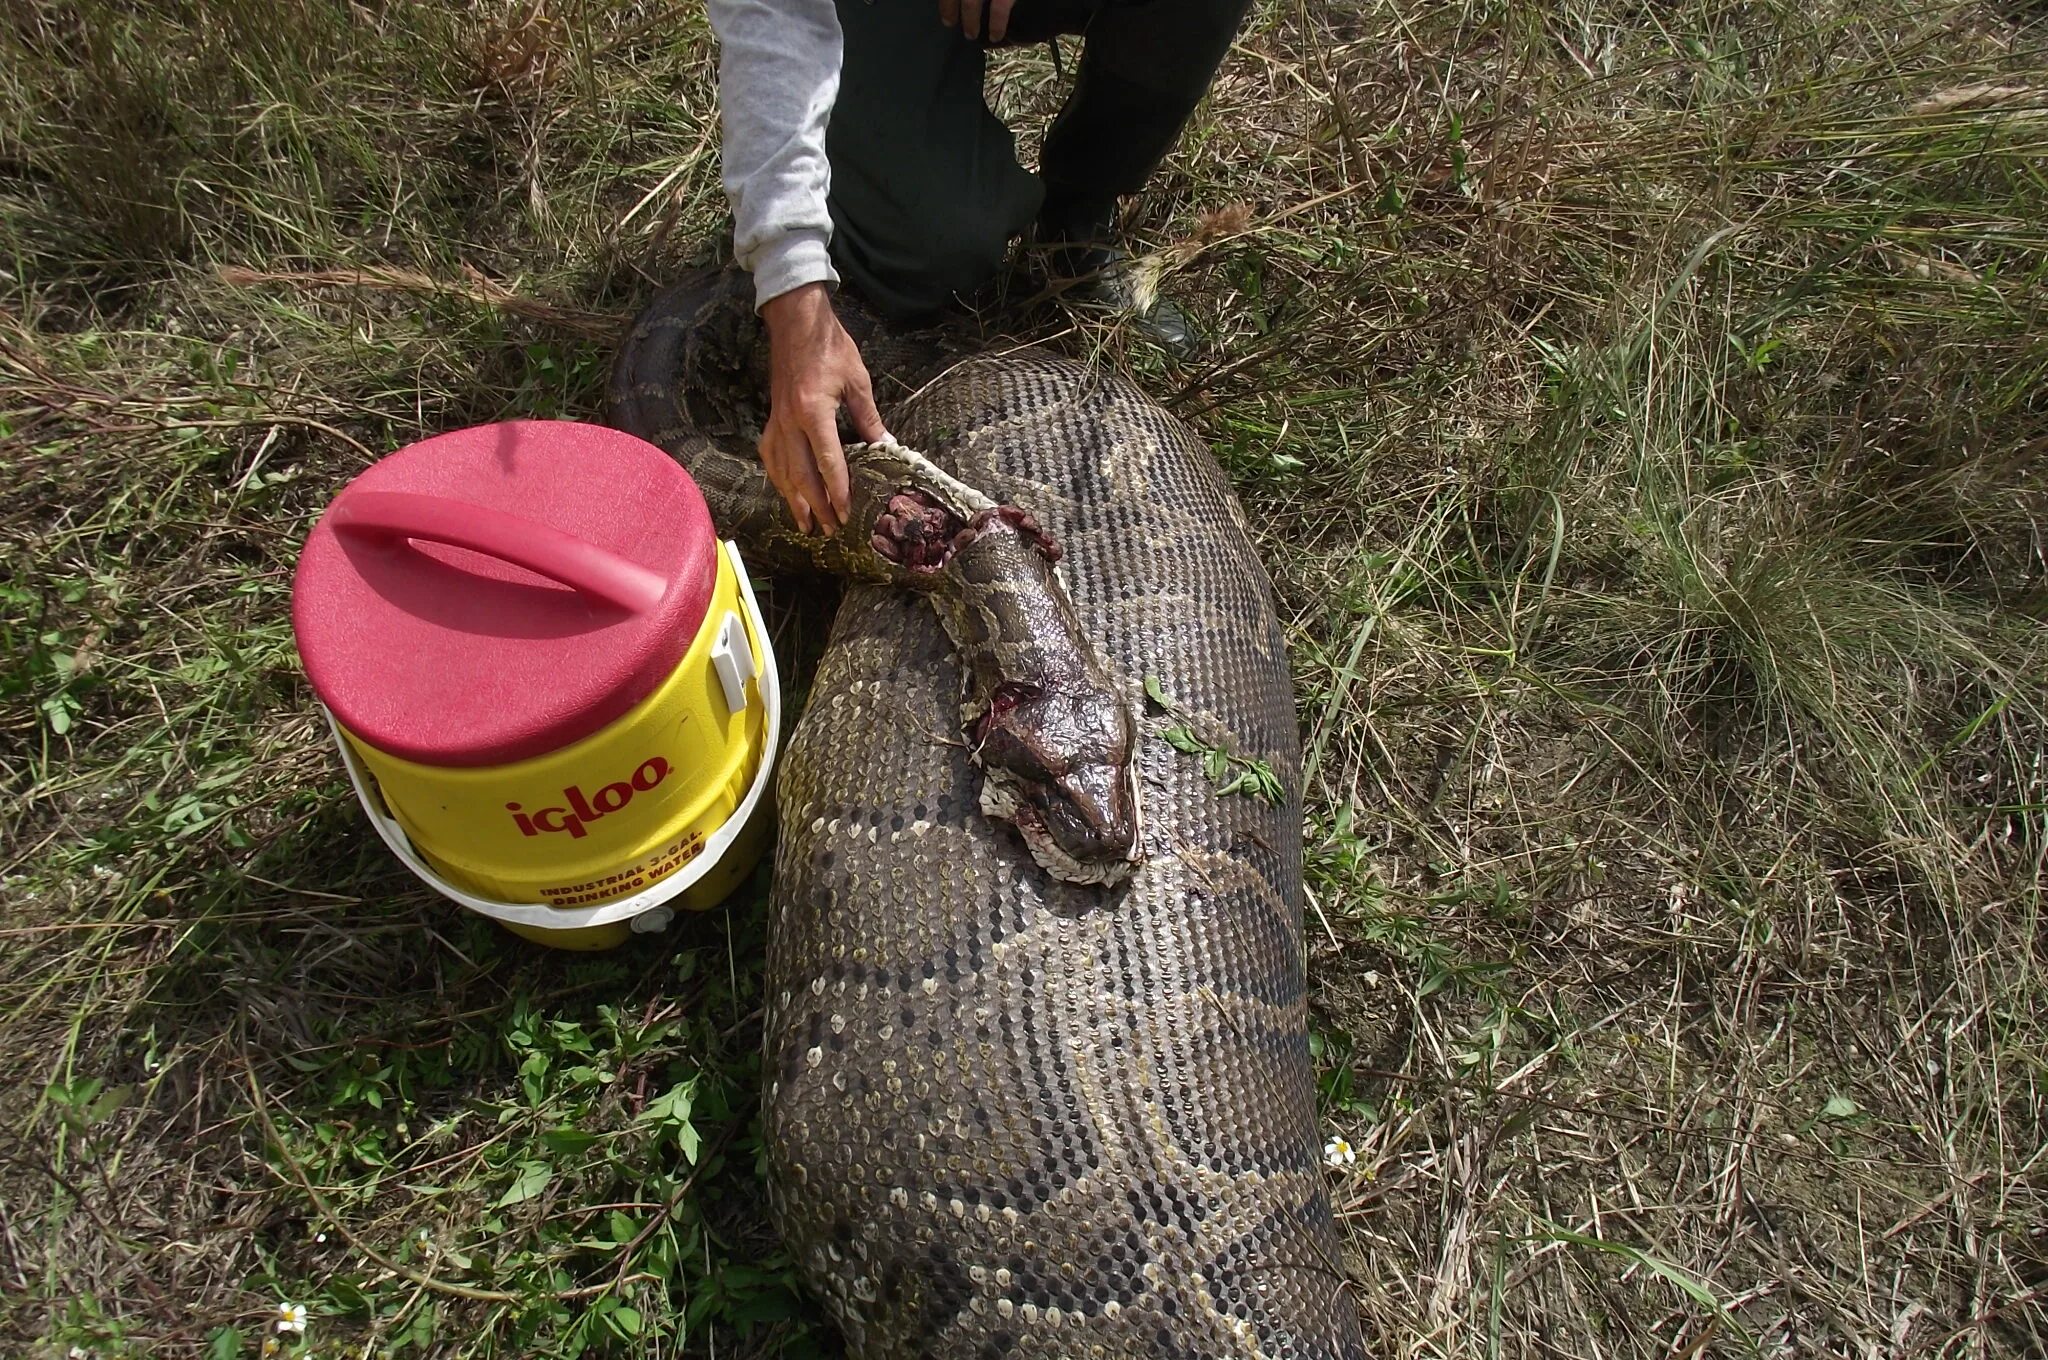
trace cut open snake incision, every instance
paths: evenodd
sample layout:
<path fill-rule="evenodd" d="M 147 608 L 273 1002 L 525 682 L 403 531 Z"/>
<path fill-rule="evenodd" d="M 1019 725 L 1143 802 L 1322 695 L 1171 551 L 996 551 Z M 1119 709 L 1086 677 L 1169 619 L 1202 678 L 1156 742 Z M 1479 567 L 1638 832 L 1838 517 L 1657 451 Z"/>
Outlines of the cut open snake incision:
<path fill-rule="evenodd" d="M 887 560 L 914 572 L 933 572 L 942 568 L 953 554 L 955 538 L 966 529 L 960 518 L 930 493 L 903 487 L 889 498 L 887 511 L 874 527 L 869 540 L 876 551 Z"/>
<path fill-rule="evenodd" d="M 1129 382 L 1032 348 L 974 357 L 844 315 L 877 384 L 890 427 L 905 443 L 855 447 L 848 529 L 823 542 L 798 536 L 754 456 L 754 428 L 717 411 L 758 409 L 757 323 L 746 276 L 705 274 L 660 296 L 635 324 L 613 373 L 612 420 L 680 457 L 703 488 L 715 519 L 763 569 L 821 566 L 853 577 L 777 775 L 780 818 L 765 973 L 763 1130 L 770 1208 L 791 1256 L 859 1360 L 929 1357 L 1364 1360 L 1321 1163 L 1303 976 L 1299 745 L 1293 696 L 1269 585 L 1221 468 L 1191 432 Z M 1149 677 L 1236 754 L 1270 768 L 1283 793 L 1272 800 L 1223 794 L 1197 757 L 1139 729 L 1134 711 Z"/>

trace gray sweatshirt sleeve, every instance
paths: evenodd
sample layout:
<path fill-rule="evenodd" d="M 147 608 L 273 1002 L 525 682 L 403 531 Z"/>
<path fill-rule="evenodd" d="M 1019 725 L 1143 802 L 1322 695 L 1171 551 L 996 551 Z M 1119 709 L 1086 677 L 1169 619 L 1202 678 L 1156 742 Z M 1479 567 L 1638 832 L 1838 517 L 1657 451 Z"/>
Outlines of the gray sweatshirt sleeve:
<path fill-rule="evenodd" d="M 709 17 L 720 42 L 719 89 L 722 124 L 722 181 L 735 215 L 735 250 L 739 263 L 753 274 L 757 306 L 806 283 L 839 281 L 828 254 L 832 228 L 826 206 L 831 177 L 825 151 L 826 126 L 838 91 L 843 42 L 833 0 L 708 0 Z"/>

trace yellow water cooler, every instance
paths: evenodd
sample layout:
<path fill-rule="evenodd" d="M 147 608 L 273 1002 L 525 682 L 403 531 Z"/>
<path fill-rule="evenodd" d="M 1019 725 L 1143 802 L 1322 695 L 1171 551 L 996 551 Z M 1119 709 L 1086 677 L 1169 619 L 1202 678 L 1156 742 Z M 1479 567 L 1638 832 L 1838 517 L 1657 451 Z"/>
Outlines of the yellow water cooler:
<path fill-rule="evenodd" d="M 442 895 L 544 945 L 600 949 L 666 926 L 676 910 L 716 906 L 758 862 L 767 836 L 768 785 L 782 725 L 778 677 L 763 621 L 738 550 L 717 538 L 698 487 L 670 457 L 632 435 L 576 422 L 518 421 L 460 430 L 406 447 L 357 476 L 331 504 L 304 546 L 293 584 L 293 623 L 300 654 L 370 822 L 400 860 Z"/>

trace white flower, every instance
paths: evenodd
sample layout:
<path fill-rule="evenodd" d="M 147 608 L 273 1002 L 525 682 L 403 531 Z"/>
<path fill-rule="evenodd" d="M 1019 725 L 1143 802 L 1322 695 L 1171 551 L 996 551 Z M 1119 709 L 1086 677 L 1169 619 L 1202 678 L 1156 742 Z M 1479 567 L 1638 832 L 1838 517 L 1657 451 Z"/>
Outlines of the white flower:
<path fill-rule="evenodd" d="M 95 1360 L 92 1353 L 80 1347 L 74 1346 L 68 1350 L 67 1360 Z"/>
<path fill-rule="evenodd" d="M 324 1244 L 327 1240 L 327 1235 L 324 1231 L 316 1232 L 315 1239 L 316 1244 Z"/>
<path fill-rule="evenodd" d="M 1339 1168 L 1355 1163 L 1357 1155 L 1351 1144 L 1341 1136 L 1333 1136 L 1326 1145 L 1324 1150 L 1326 1163 L 1330 1166 Z"/>
<path fill-rule="evenodd" d="M 273 1357 L 279 1354 L 281 1350 L 281 1345 L 276 1336 L 266 1336 L 262 1342 L 261 1353 L 264 1358 Z"/>
<path fill-rule="evenodd" d="M 307 1323 L 307 1314 L 304 1306 L 288 1303 L 280 1303 L 277 1310 L 276 1330 L 281 1333 L 304 1334 Z"/>

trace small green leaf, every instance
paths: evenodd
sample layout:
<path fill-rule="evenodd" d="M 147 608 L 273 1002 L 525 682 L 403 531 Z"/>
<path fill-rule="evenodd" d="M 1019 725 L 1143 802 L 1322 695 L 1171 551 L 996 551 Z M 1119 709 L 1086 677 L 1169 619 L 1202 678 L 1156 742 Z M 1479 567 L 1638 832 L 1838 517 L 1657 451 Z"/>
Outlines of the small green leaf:
<path fill-rule="evenodd" d="M 571 1155 L 580 1153 L 602 1140 L 600 1135 L 578 1129 L 565 1127 L 548 1130 L 541 1135 L 542 1142 L 552 1151 Z"/>
<path fill-rule="evenodd" d="M 545 1092 L 545 1077 L 550 1065 L 550 1059 L 546 1054 L 537 1052 L 528 1055 L 520 1066 L 520 1081 L 528 1104 L 537 1106 L 542 1102 Z"/>
<path fill-rule="evenodd" d="M 610 1327 L 622 1338 L 631 1338 L 639 1335 L 642 1325 L 642 1317 L 638 1311 L 630 1307 L 622 1305 L 610 1311 L 606 1320 Z"/>
<path fill-rule="evenodd" d="M 104 1083 L 100 1078 L 83 1078 L 67 1083 L 52 1083 L 46 1089 L 46 1098 L 53 1103 L 77 1109 L 88 1105 L 103 1091 Z"/>
<path fill-rule="evenodd" d="M 540 1194 L 550 1183 L 553 1177 L 553 1170 L 546 1163 L 528 1161 L 519 1163 L 518 1173 L 513 1183 L 495 1203 L 492 1208 L 500 1208 L 523 1202 Z"/>
<path fill-rule="evenodd" d="M 1861 1113 L 1860 1106 L 1851 1098 L 1838 1094 L 1830 1097 L 1824 1105 L 1820 1113 L 1820 1118 L 1827 1120 L 1841 1120 L 1851 1118 Z"/>
<path fill-rule="evenodd" d="M 245 1344 L 240 1332 L 232 1327 L 220 1327 L 209 1336 L 205 1353 L 206 1360 L 236 1360 L 245 1353 Z"/>
<path fill-rule="evenodd" d="M 674 1086 L 646 1106 L 639 1117 L 640 1121 L 664 1125 L 672 1132 L 686 1161 L 695 1163 L 701 1140 L 691 1120 L 696 1084 L 695 1077 Z"/>
<path fill-rule="evenodd" d="M 1204 754 L 1210 749 L 1196 737 L 1192 731 L 1184 726 L 1177 725 L 1166 729 L 1161 734 L 1164 740 L 1177 749 L 1192 754 Z"/>
<path fill-rule="evenodd" d="M 376 1305 L 372 1295 L 356 1282 L 345 1277 L 335 1277 L 325 1286 L 323 1302 L 330 1306 L 329 1310 L 341 1313 L 366 1313 L 374 1311 Z"/>
<path fill-rule="evenodd" d="M 1278 805 L 1285 797 L 1285 790 L 1277 774 L 1263 761 L 1248 762 L 1247 772 L 1250 777 L 1250 792 L 1270 804 Z"/>
<path fill-rule="evenodd" d="M 90 1124 L 99 1123 L 126 1104 L 132 1095 L 132 1088 L 126 1085 L 110 1087 L 95 1098 L 86 1111 L 86 1121 Z"/>
<path fill-rule="evenodd" d="M 610 1238 L 615 1243 L 622 1244 L 630 1242 L 637 1236 L 640 1226 L 636 1220 L 623 1212 L 614 1210 L 610 1212 L 607 1225 Z"/>
<path fill-rule="evenodd" d="M 694 1079 L 677 1084 L 647 1104 L 638 1117 L 643 1122 L 688 1121 L 692 1112 L 694 1096 Z"/>
<path fill-rule="evenodd" d="M 1158 677 L 1147 673 L 1143 682 L 1146 696 L 1162 710 L 1173 711 L 1177 706 L 1165 693 Z"/>
<path fill-rule="evenodd" d="M 393 1338 L 393 1348 L 397 1349 L 409 1346 L 424 1352 L 431 1349 L 435 1340 L 438 1317 L 438 1305 L 430 1299 L 416 1312 L 408 1325 Z"/>

